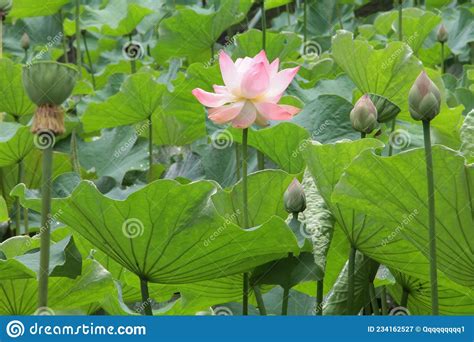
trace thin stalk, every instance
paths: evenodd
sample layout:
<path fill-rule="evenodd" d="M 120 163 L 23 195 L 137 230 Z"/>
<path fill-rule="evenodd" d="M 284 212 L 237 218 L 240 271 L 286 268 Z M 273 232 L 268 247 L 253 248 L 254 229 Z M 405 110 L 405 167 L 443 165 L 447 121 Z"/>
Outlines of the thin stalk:
<path fill-rule="evenodd" d="M 265 4 L 265 0 L 261 0 L 261 10 L 262 14 L 261 17 L 262 35 L 262 49 L 265 50 L 266 48 L 266 19 Z"/>
<path fill-rule="evenodd" d="M 153 131 L 152 120 L 152 116 L 150 115 L 148 119 L 148 130 L 149 128 L 148 135 L 148 150 L 149 164 L 148 181 L 151 182 L 153 178 Z"/>
<path fill-rule="evenodd" d="M 84 46 L 86 54 L 88 61 L 90 72 L 92 80 L 93 89 L 95 90 L 96 88 L 96 83 L 95 78 L 93 65 L 89 50 L 88 48 L 86 36 L 86 31 L 85 31 L 82 33 L 83 37 Z"/>
<path fill-rule="evenodd" d="M 16 222 L 16 235 L 21 235 L 21 214 L 22 208 L 20 203 L 19 198 L 17 198 L 16 203 L 16 219 L 15 224 Z M 18 175 L 17 184 L 23 183 L 24 173 L 23 162 L 24 161 L 20 160 L 17 165 L 18 169 Z"/>
<path fill-rule="evenodd" d="M 391 133 L 392 135 L 395 130 L 396 124 L 396 120 L 395 117 L 392 121 L 391 129 Z M 389 143 L 389 145 L 388 156 L 392 156 L 393 152 L 393 148 L 392 144 Z"/>
<path fill-rule="evenodd" d="M 386 289 L 385 285 L 383 285 L 381 291 L 381 303 L 382 315 L 387 315 L 388 313 L 387 300 L 387 296 Z"/>
<path fill-rule="evenodd" d="M 399 41 L 403 41 L 403 37 L 402 22 L 402 12 L 403 14 L 402 8 L 403 10 L 402 1 L 404 0 L 399 0 L 399 8 L 398 15 L 399 33 Z"/>
<path fill-rule="evenodd" d="M 369 282 L 369 291 L 370 299 L 372 307 L 372 312 L 373 310 L 374 315 L 380 315 L 380 313 L 376 295 L 375 290 L 374 284 L 373 282 Z"/>
<path fill-rule="evenodd" d="M 240 172 L 240 148 L 239 144 L 235 143 L 235 149 L 236 167 L 236 179 L 237 181 L 240 180 L 241 177 Z"/>
<path fill-rule="evenodd" d="M 242 144 L 242 167 L 243 203 L 243 229 L 249 228 L 248 211 L 248 183 L 247 179 L 248 169 L 248 128 L 243 129 Z M 249 277 L 248 273 L 244 273 L 243 278 L 243 300 L 242 309 L 243 315 L 248 315 L 248 303 L 249 281 Z"/>
<path fill-rule="evenodd" d="M 24 63 L 26 64 L 28 60 L 28 49 L 24 49 L 24 54 L 23 63 Z"/>
<path fill-rule="evenodd" d="M 153 316 L 153 314 L 151 304 L 149 298 L 149 293 L 148 284 L 147 280 L 141 279 L 140 280 L 141 293 L 142 299 L 142 303 L 145 315 L 149 316 Z"/>
<path fill-rule="evenodd" d="M 434 180 L 433 169 L 432 154 L 430 132 L 430 121 L 423 121 L 423 127 L 425 151 L 426 168 L 427 178 L 427 189 L 429 213 L 429 230 L 430 252 L 430 267 L 431 289 L 432 315 L 438 315 L 439 311 L 438 302 L 438 290 L 437 267 L 436 242 L 435 221 L 435 207 Z"/>
<path fill-rule="evenodd" d="M 291 24 L 291 20 L 290 9 L 288 2 L 286 5 L 286 11 L 288 18 L 287 16 L 288 20 L 288 26 L 292 25 Z"/>
<path fill-rule="evenodd" d="M 0 58 L 3 58 L 3 18 L 4 17 L 0 18 Z"/>
<path fill-rule="evenodd" d="M 130 60 L 131 72 L 132 74 L 136 73 L 136 62 L 133 58 L 131 59 Z M 132 42 L 133 38 L 131 33 L 129 36 L 129 41 Z"/>
<path fill-rule="evenodd" d="M 257 166 L 258 170 L 264 170 L 265 168 L 265 157 L 263 153 L 261 151 L 257 150 Z"/>
<path fill-rule="evenodd" d="M 27 235 L 29 234 L 29 220 L 28 215 L 29 211 L 28 208 L 24 207 L 23 208 L 24 229 L 24 234 Z"/>
<path fill-rule="evenodd" d="M 76 40 L 76 63 L 79 69 L 79 75 L 82 79 L 82 66 L 81 45 L 81 39 L 80 18 L 80 0 L 76 0 L 75 13 L 75 18 Z"/>
<path fill-rule="evenodd" d="M 341 15 L 340 5 L 338 1 L 336 0 L 336 10 L 339 23 L 341 29 L 345 29 L 344 28 Z"/>
<path fill-rule="evenodd" d="M 288 315 L 288 303 L 290 300 L 290 289 L 289 287 L 285 287 L 283 290 L 283 299 L 281 305 L 281 315 L 284 316 Z"/>
<path fill-rule="evenodd" d="M 304 0 L 303 7 L 304 16 L 303 19 L 303 42 L 305 47 L 306 47 L 307 39 L 307 2 L 310 0 Z M 307 52 L 305 51 L 304 51 L 305 53 Z"/>
<path fill-rule="evenodd" d="M 316 315 L 322 315 L 323 313 L 323 290 L 324 280 L 320 280 L 318 281 L 317 282 L 317 286 L 316 305 Z"/>
<path fill-rule="evenodd" d="M 348 299 L 347 310 L 348 314 L 350 314 L 354 308 L 354 287 L 355 281 L 354 277 L 355 273 L 355 266 L 356 248 L 352 246 L 351 247 L 349 256 L 348 271 Z"/>
<path fill-rule="evenodd" d="M 260 314 L 261 315 L 266 316 L 267 314 L 266 308 L 264 303 L 263 298 L 261 293 L 260 288 L 258 285 L 254 285 L 253 288 L 254 293 L 256 298 L 257 303 Z"/>
<path fill-rule="evenodd" d="M 51 184 L 52 174 L 53 152 L 53 146 L 50 146 L 43 150 L 43 168 L 41 197 L 42 197 L 41 223 L 40 238 L 40 264 L 38 284 L 38 308 L 48 307 L 48 282 L 49 268 L 50 246 L 50 223 L 51 201 Z"/>
<path fill-rule="evenodd" d="M 67 38 L 65 34 L 64 27 L 63 28 L 64 17 L 62 9 L 60 9 L 59 12 L 60 19 L 61 23 L 62 31 L 62 43 L 63 47 L 64 59 L 65 63 L 69 63 L 68 50 L 67 42 Z"/>
<path fill-rule="evenodd" d="M 402 307 L 407 308 L 408 302 L 409 293 L 407 289 L 403 288 L 402 296 L 400 304 Z"/>
<path fill-rule="evenodd" d="M 445 74 L 445 68 L 444 51 L 444 44 L 445 43 L 441 42 L 441 60 L 442 74 Z"/>
<path fill-rule="evenodd" d="M 366 137 L 366 133 L 365 132 L 361 132 L 361 139 L 364 139 Z"/>
<path fill-rule="evenodd" d="M 80 176 L 81 176 L 81 169 L 78 156 L 77 139 L 76 129 L 74 128 L 71 133 L 71 140 L 70 144 L 71 156 L 71 162 L 73 169 L 74 172 Z"/>

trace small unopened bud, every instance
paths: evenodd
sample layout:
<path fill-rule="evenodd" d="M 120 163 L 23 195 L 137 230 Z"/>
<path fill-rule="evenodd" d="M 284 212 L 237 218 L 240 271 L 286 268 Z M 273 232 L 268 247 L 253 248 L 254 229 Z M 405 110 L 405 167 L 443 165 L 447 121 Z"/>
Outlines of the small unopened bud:
<path fill-rule="evenodd" d="M 448 33 L 445 26 L 442 24 L 441 24 L 438 30 L 437 35 L 437 40 L 442 43 L 445 43 L 448 39 Z"/>
<path fill-rule="evenodd" d="M 350 114 L 350 118 L 352 126 L 355 130 L 364 133 L 371 133 L 377 126 L 377 110 L 375 106 L 368 95 L 366 94 L 359 99 L 356 103 Z"/>
<path fill-rule="evenodd" d="M 297 179 L 294 179 L 287 189 L 284 194 L 284 205 L 287 212 L 292 213 L 296 213 L 303 212 L 306 208 L 306 198 L 303 187 Z"/>
<path fill-rule="evenodd" d="M 21 46 L 24 50 L 28 50 L 30 46 L 30 40 L 29 36 L 26 32 L 22 35 L 21 42 Z"/>
<path fill-rule="evenodd" d="M 411 115 L 414 120 L 430 121 L 440 112 L 441 98 L 439 90 L 427 75 L 426 72 L 422 71 L 414 83 L 409 93 L 409 110 Z"/>

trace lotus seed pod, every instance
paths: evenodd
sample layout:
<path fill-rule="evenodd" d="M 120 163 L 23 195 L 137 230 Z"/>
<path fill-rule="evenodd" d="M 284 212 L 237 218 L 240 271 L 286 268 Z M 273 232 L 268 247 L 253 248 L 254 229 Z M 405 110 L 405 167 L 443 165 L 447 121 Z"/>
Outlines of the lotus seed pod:
<path fill-rule="evenodd" d="M 42 61 L 27 65 L 23 69 L 23 83 L 27 94 L 33 103 L 39 106 L 44 105 L 53 105 L 60 106 L 71 94 L 75 85 L 77 74 L 77 70 L 73 67 L 68 65 L 50 61 Z"/>
<path fill-rule="evenodd" d="M 25 32 L 22 36 L 21 41 L 21 45 L 22 49 L 27 50 L 29 49 L 30 45 L 30 40 L 29 35 Z"/>
<path fill-rule="evenodd" d="M 292 213 L 298 213 L 304 211 L 306 208 L 306 198 L 303 187 L 297 179 L 294 179 L 287 189 L 284 194 L 284 205 L 287 212 Z"/>
<path fill-rule="evenodd" d="M 438 30 L 437 35 L 437 40 L 442 43 L 445 43 L 448 39 L 448 33 L 445 26 L 442 24 L 441 24 Z"/>
<path fill-rule="evenodd" d="M 375 106 L 368 95 L 366 94 L 359 99 L 352 110 L 350 114 L 350 118 L 352 126 L 355 130 L 364 133 L 371 133 L 377 126 L 377 110 Z"/>
<path fill-rule="evenodd" d="M 4 17 L 8 14 L 12 7 L 12 0 L 0 0 L 0 10 L 1 20 L 4 20 Z"/>
<path fill-rule="evenodd" d="M 422 71 L 414 83 L 409 93 L 409 110 L 411 115 L 414 120 L 430 121 L 440 112 L 441 98 L 439 90 L 427 75 L 426 72 Z"/>

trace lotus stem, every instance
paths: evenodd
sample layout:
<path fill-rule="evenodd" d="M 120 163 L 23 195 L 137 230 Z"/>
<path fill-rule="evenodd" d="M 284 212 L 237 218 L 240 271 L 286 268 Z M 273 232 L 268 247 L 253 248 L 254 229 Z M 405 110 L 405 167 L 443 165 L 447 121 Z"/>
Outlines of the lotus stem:
<path fill-rule="evenodd" d="M 386 287 L 384 284 L 381 289 L 381 303 L 382 315 L 387 315 L 388 313 L 387 300 Z"/>
<path fill-rule="evenodd" d="M 86 32 L 88 31 L 83 31 L 82 34 L 86 55 L 88 59 L 88 62 L 91 76 L 93 88 L 95 91 L 96 87 L 96 84 L 93 66 L 92 60 L 90 54 L 88 47 L 86 36 Z"/>
<path fill-rule="evenodd" d="M 242 182 L 243 188 L 242 192 L 243 196 L 243 229 L 249 228 L 248 213 L 248 186 L 247 182 L 248 164 L 248 128 L 243 129 L 242 144 Z M 243 273 L 243 300 L 242 309 L 243 315 L 248 315 L 248 303 L 249 281 L 249 277 L 248 273 Z"/>
<path fill-rule="evenodd" d="M 41 197 L 42 197 L 41 223 L 40 238 L 40 264 L 38 284 L 38 308 L 43 308 L 48 306 L 48 283 L 49 269 L 50 247 L 50 224 L 51 202 L 52 171 L 53 155 L 53 144 L 51 144 L 43 150 L 43 168 Z"/>
<path fill-rule="evenodd" d="M 148 284 L 147 280 L 140 278 L 140 284 L 142 300 L 143 310 L 146 316 L 153 316 L 153 314 L 150 300 L 149 295 L 149 291 Z"/>
<path fill-rule="evenodd" d="M 283 292 L 282 305 L 281 314 L 282 316 L 286 316 L 288 313 L 289 295 L 290 289 L 289 287 L 285 287 Z"/>
<path fill-rule="evenodd" d="M 427 180 L 427 189 L 429 213 L 429 237 L 430 247 L 429 252 L 431 287 L 432 315 L 438 315 L 439 311 L 438 302 L 438 290 L 437 267 L 436 241 L 435 222 L 435 201 L 433 167 L 431 143 L 430 130 L 430 121 L 423 120 L 423 127 L 424 139 Z"/>
<path fill-rule="evenodd" d="M 446 70 L 445 66 L 444 53 L 444 44 L 445 46 L 444 42 L 441 42 L 441 60 L 442 74 L 445 74 L 445 68 Z"/>
<path fill-rule="evenodd" d="M 68 49 L 67 42 L 67 38 L 65 33 L 63 24 L 64 22 L 64 17 L 62 9 L 60 9 L 59 12 L 60 19 L 61 23 L 62 31 L 62 41 L 63 47 L 64 59 L 65 63 L 69 63 Z"/>
<path fill-rule="evenodd" d="M 402 296 L 401 298 L 400 305 L 405 308 L 407 308 L 408 304 L 409 291 L 404 287 L 403 288 Z"/>
<path fill-rule="evenodd" d="M 136 62 L 134 58 L 132 58 L 130 59 L 131 73 L 134 74 L 136 73 Z M 132 42 L 133 38 L 132 34 L 129 34 L 129 41 Z"/>
<path fill-rule="evenodd" d="M 240 172 L 240 148 L 238 144 L 236 142 L 235 144 L 235 149 L 236 167 L 236 181 L 239 181 L 241 177 Z"/>
<path fill-rule="evenodd" d="M 396 124 L 396 120 L 395 117 L 392 121 L 391 128 L 391 133 L 392 135 L 395 130 Z M 392 156 L 393 152 L 393 148 L 392 144 L 389 143 L 389 145 L 388 156 Z"/>
<path fill-rule="evenodd" d="M 303 5 L 303 45 L 305 49 L 304 53 L 306 53 L 306 43 L 308 40 L 308 0 L 304 0 Z"/>
<path fill-rule="evenodd" d="M 316 306 L 316 315 L 322 315 L 323 313 L 323 291 L 324 281 L 323 279 L 317 281 L 317 287 Z"/>
<path fill-rule="evenodd" d="M 152 119 L 152 115 L 150 115 L 148 119 L 148 149 L 149 165 L 148 178 L 148 182 L 152 182 L 153 178 L 153 130 Z"/>
<path fill-rule="evenodd" d="M 29 234 L 29 220 L 28 216 L 29 212 L 28 209 L 29 208 L 23 207 L 23 211 L 24 227 L 24 234 L 27 235 Z"/>
<path fill-rule="evenodd" d="M 372 312 L 373 310 L 374 315 L 380 315 L 380 313 L 376 295 L 375 290 L 374 283 L 370 281 L 368 285 L 369 285 L 369 291 L 370 299 L 372 307 Z"/>
<path fill-rule="evenodd" d="M 4 19 L 2 14 L 0 14 L 1 15 L 0 20 L 0 58 L 3 58 L 3 21 Z"/>
<path fill-rule="evenodd" d="M 261 0 L 261 10 L 262 14 L 261 17 L 262 35 L 262 49 L 265 50 L 266 48 L 266 19 L 265 4 L 265 0 Z"/>
<path fill-rule="evenodd" d="M 254 293 L 256 298 L 258 307 L 260 314 L 260 315 L 265 316 L 267 315 L 266 307 L 265 306 L 262 295 L 260 289 L 259 285 L 254 285 L 253 288 Z"/>
<path fill-rule="evenodd" d="M 349 316 L 354 308 L 354 292 L 355 278 L 354 280 L 355 272 L 355 266 L 356 248 L 353 246 L 351 246 L 349 257 L 348 268 L 348 296 L 347 311 Z"/>
<path fill-rule="evenodd" d="M 343 30 L 344 28 L 342 19 L 341 14 L 340 5 L 338 1 L 336 0 L 336 10 L 339 23 L 341 29 Z"/>
<path fill-rule="evenodd" d="M 22 209 L 19 198 L 17 198 L 16 201 L 16 218 L 15 222 L 16 226 L 16 235 L 21 235 L 21 213 Z M 23 183 L 24 173 L 23 163 L 21 159 L 17 164 L 18 170 L 18 177 L 17 182 L 18 184 Z"/>
<path fill-rule="evenodd" d="M 399 0 L 398 16 L 399 30 L 399 41 L 403 41 L 403 32 L 402 28 L 403 8 L 402 4 L 403 0 Z"/>
<path fill-rule="evenodd" d="M 286 5 L 286 10 L 288 17 L 288 26 L 292 25 L 291 24 L 290 8 L 288 2 Z"/>
<path fill-rule="evenodd" d="M 76 0 L 75 13 L 75 18 L 76 40 L 76 63 L 78 67 L 79 71 L 79 77 L 82 78 L 82 66 L 81 45 L 81 39 L 80 18 L 80 0 Z"/>
<path fill-rule="evenodd" d="M 361 139 L 367 138 L 366 137 L 366 133 L 365 132 L 361 132 Z"/>
<path fill-rule="evenodd" d="M 74 172 L 80 176 L 81 176 L 81 169 L 78 155 L 77 140 L 77 135 L 76 130 L 74 127 L 71 133 L 70 152 L 71 150 L 71 162 L 73 169 Z"/>

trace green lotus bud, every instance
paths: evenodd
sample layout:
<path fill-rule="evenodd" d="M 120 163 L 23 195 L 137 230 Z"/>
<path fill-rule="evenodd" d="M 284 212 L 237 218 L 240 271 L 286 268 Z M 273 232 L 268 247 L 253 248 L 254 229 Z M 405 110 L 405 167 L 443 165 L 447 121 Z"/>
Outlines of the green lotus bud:
<path fill-rule="evenodd" d="M 445 43 L 448 39 L 448 33 L 445 26 L 442 24 L 441 24 L 438 30 L 437 35 L 437 40 L 442 43 Z"/>
<path fill-rule="evenodd" d="M 375 106 L 368 95 L 366 94 L 359 99 L 352 110 L 350 114 L 350 118 L 352 126 L 355 130 L 364 133 L 371 133 L 377 126 L 377 110 Z"/>
<path fill-rule="evenodd" d="M 61 105 L 71 94 L 75 85 L 77 74 L 75 67 L 50 61 L 42 61 L 26 65 L 23 69 L 22 79 L 25 89 L 28 96 L 38 107 L 35 113 L 32 128 L 32 133 L 39 133 L 43 131 L 48 131 L 57 134 L 62 134 L 65 132 L 64 121 L 64 114 Z"/>
<path fill-rule="evenodd" d="M 439 90 L 427 75 L 426 72 L 422 71 L 414 83 L 409 93 L 409 110 L 411 115 L 414 120 L 419 120 L 430 121 L 440 112 L 441 98 Z"/>
<path fill-rule="evenodd" d="M 0 12 L 1 20 L 4 20 L 4 17 L 8 14 L 12 7 L 12 0 L 0 0 Z"/>
<path fill-rule="evenodd" d="M 303 187 L 297 179 L 294 179 L 287 189 L 284 194 L 284 205 L 287 212 L 292 213 L 298 213 L 304 211 L 306 208 L 306 198 Z"/>
<path fill-rule="evenodd" d="M 21 42 L 21 46 L 24 50 L 28 50 L 30 46 L 30 40 L 29 36 L 26 32 L 22 35 Z"/>

